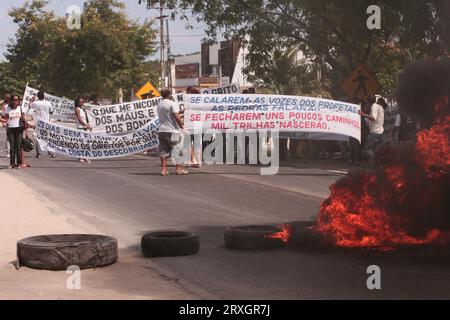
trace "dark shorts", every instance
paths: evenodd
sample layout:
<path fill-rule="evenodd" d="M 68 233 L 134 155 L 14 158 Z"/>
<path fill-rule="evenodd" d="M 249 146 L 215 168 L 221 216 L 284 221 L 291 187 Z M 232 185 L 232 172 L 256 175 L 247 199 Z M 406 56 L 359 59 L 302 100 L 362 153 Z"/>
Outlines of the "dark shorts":
<path fill-rule="evenodd" d="M 159 151 L 160 157 L 170 157 L 173 148 L 171 140 L 172 133 L 168 132 L 158 132 L 159 144 Z"/>

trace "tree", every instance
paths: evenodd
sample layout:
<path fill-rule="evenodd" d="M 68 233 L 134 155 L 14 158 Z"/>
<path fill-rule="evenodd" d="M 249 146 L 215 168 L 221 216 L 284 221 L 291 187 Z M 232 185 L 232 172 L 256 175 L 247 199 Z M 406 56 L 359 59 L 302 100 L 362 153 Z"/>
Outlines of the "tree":
<path fill-rule="evenodd" d="M 450 14 L 450 6 L 439 0 L 419 0 L 415 1 L 403 0 L 392 1 L 386 0 L 337 1 L 333 0 L 207 0 L 167 0 L 162 2 L 165 6 L 174 7 L 177 3 L 180 10 L 190 10 L 207 25 L 206 33 L 211 38 L 215 38 L 220 31 L 227 38 L 245 39 L 249 35 L 248 45 L 249 50 L 247 74 L 258 73 L 258 69 L 264 68 L 273 57 L 272 49 L 275 47 L 283 50 L 292 46 L 299 46 L 309 59 L 330 66 L 334 95 L 340 95 L 340 84 L 360 62 L 364 64 L 369 70 L 380 78 L 385 86 L 391 86 L 397 77 L 397 72 L 408 60 L 426 57 L 437 57 L 449 54 L 450 40 L 449 22 L 447 18 Z M 365 26 L 369 16 L 366 12 L 367 8 L 376 3 L 381 9 L 383 27 L 379 30 L 370 30 Z M 153 6 L 161 1 L 148 0 L 146 5 Z"/>
<path fill-rule="evenodd" d="M 25 82 L 18 80 L 17 76 L 12 71 L 11 64 L 8 62 L 0 62 L 0 93 L 3 94 L 9 93 L 12 94 L 22 94 L 25 86 Z M 0 99 L 4 99 L 1 95 Z"/>
<path fill-rule="evenodd" d="M 325 68 L 321 68 L 316 63 L 308 61 L 303 57 L 301 52 L 296 46 L 284 49 L 276 48 L 270 53 L 271 59 L 261 60 L 258 68 L 252 73 L 248 75 L 248 79 L 254 83 L 257 87 L 269 89 L 269 92 L 274 92 L 278 94 L 305 95 L 313 95 L 330 96 L 330 83 L 328 77 L 329 70 Z M 318 72 L 322 76 L 318 78 Z"/>
<path fill-rule="evenodd" d="M 85 2 L 81 20 L 81 29 L 67 29 L 65 18 L 55 16 L 53 12 L 45 11 L 47 1 L 35 0 L 31 4 L 27 3 L 22 7 L 11 10 L 10 15 L 19 26 L 15 41 L 9 44 L 6 56 L 17 75 L 29 81 L 31 86 L 43 88 L 49 92 L 68 97 L 97 95 L 103 97 L 115 99 L 118 89 L 122 87 L 126 96 L 130 96 L 131 89 L 145 83 L 156 70 L 146 70 L 150 56 L 155 52 L 155 33 L 150 22 L 146 22 L 142 24 L 129 20 L 126 16 L 123 3 L 115 0 L 89 0 Z"/>

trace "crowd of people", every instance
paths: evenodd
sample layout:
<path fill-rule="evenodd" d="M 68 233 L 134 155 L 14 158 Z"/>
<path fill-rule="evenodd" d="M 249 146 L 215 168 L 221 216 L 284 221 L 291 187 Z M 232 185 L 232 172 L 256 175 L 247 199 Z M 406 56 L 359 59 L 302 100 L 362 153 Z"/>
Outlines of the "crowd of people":
<path fill-rule="evenodd" d="M 369 97 L 363 101 L 353 100 L 353 103 L 360 104 L 361 128 L 361 142 L 354 138 L 350 137 L 348 142 L 289 139 L 289 152 L 292 158 L 303 156 L 310 159 L 319 158 L 324 152 L 330 154 L 339 149 L 340 154 L 348 159 L 349 165 L 359 165 L 364 159 L 373 166 L 375 155 L 375 150 L 383 141 L 385 111 L 388 106 L 385 100 L 381 97 Z M 202 134 L 187 134 L 184 130 L 183 118 L 185 110 L 173 99 L 172 90 L 164 89 L 161 93 L 162 99 L 157 108 L 157 112 L 160 122 L 160 127 L 158 135 L 160 143 L 161 175 L 165 176 L 170 175 L 166 165 L 169 157 L 176 162 L 176 175 L 185 175 L 190 173 L 182 167 L 200 168 L 202 164 L 202 156 L 205 145 L 202 141 Z M 0 122 L 6 130 L 6 141 L 5 146 L 6 156 L 10 158 L 10 169 L 19 169 L 32 167 L 27 163 L 23 147 L 23 139 L 34 139 L 35 158 L 40 158 L 43 152 L 33 133 L 36 118 L 40 118 L 49 122 L 54 111 L 51 103 L 45 100 L 45 95 L 43 91 L 39 91 L 31 100 L 27 109 L 23 107 L 19 96 L 6 94 L 1 105 L 1 113 Z M 76 124 L 77 129 L 88 131 L 92 129 L 84 107 L 85 101 L 82 97 L 74 100 Z M 286 157 L 286 139 L 280 139 L 280 152 L 281 158 Z M 186 94 L 200 94 L 200 90 L 195 87 L 187 87 Z M 183 150 L 190 150 L 190 161 L 184 162 L 182 156 Z M 243 91 L 243 94 L 256 94 L 254 87 Z M 394 127 L 398 130 L 400 123 L 400 117 L 398 114 Z M 79 159 L 80 162 L 90 163 L 90 159 Z M 48 157 L 55 158 L 55 153 L 48 152 Z M 97 99 L 93 98 L 91 102 L 98 105 Z"/>

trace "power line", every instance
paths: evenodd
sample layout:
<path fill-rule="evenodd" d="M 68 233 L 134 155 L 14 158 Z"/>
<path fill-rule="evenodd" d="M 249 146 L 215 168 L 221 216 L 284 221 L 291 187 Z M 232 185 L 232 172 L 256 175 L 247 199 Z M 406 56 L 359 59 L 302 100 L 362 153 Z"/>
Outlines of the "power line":
<path fill-rule="evenodd" d="M 171 37 L 180 37 L 178 38 L 187 37 L 199 37 L 206 36 L 206 34 L 196 34 L 194 35 L 171 35 Z"/>

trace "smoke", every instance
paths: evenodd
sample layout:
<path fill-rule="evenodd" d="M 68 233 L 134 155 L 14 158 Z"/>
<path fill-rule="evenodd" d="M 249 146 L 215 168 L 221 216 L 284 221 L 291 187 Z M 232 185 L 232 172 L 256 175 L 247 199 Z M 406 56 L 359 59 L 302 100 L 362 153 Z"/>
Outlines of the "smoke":
<path fill-rule="evenodd" d="M 437 115 L 435 110 L 436 104 L 446 98 L 450 97 L 450 58 L 443 58 L 436 61 L 431 61 L 423 60 L 415 62 L 406 67 L 400 76 L 396 91 L 396 95 L 400 108 L 401 112 L 418 120 L 422 128 L 429 128 L 433 123 Z"/>
<path fill-rule="evenodd" d="M 450 85 L 450 59 L 444 58 L 436 61 L 418 61 L 407 66 L 401 74 L 397 87 L 396 94 L 402 114 L 411 116 L 418 121 L 422 128 L 418 134 L 413 151 L 408 158 L 392 156 L 387 150 L 378 167 L 371 171 L 352 172 L 338 181 L 330 187 L 330 197 L 321 204 L 316 230 L 332 239 L 337 246 L 346 247 L 367 247 L 390 248 L 403 245 L 419 245 L 432 243 L 449 244 L 450 240 L 450 117 L 449 109 Z"/>

